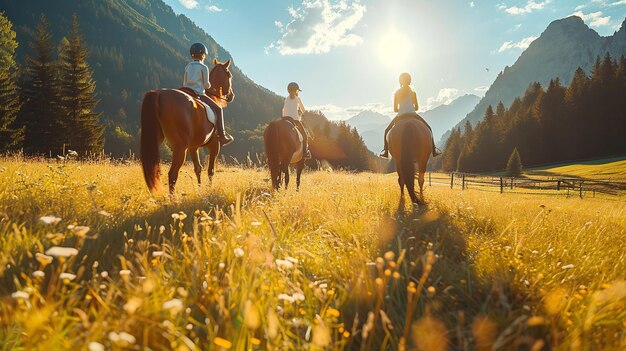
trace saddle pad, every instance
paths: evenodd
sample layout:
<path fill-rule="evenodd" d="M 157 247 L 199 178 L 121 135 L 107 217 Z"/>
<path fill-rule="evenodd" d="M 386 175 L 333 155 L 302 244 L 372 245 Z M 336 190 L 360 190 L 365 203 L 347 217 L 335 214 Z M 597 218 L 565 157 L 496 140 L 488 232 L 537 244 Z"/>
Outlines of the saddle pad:
<path fill-rule="evenodd" d="M 299 145 L 298 149 L 294 153 L 292 156 L 291 163 L 296 163 L 303 159 L 304 154 L 303 145 L 303 137 L 299 130 L 298 129 L 294 127 L 298 137 Z"/>
<path fill-rule="evenodd" d="M 210 122 L 214 125 L 216 125 L 216 116 L 212 108 L 208 105 L 199 99 L 196 99 L 196 103 L 197 102 L 203 105 L 206 111 L 207 118 L 209 122 Z"/>
<path fill-rule="evenodd" d="M 215 125 L 216 125 L 216 116 L 212 108 L 202 101 L 198 96 L 196 92 L 189 88 L 184 87 L 176 89 L 178 90 L 184 94 L 187 95 L 190 100 L 200 104 L 205 108 L 206 113 L 208 121 Z"/>

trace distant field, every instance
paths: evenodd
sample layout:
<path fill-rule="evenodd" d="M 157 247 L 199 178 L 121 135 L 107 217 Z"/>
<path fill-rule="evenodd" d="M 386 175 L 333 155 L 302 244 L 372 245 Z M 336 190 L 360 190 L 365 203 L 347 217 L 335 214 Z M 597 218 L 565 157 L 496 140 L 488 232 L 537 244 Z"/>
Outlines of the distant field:
<path fill-rule="evenodd" d="M 523 172 L 527 175 L 556 176 L 563 175 L 576 177 L 610 179 L 621 178 L 622 180 L 626 180 L 626 157 L 617 157 L 619 158 L 614 158 L 563 164 L 552 165 L 547 167 L 531 168 Z"/>
<path fill-rule="evenodd" d="M 60 349 L 245 350 L 548 350 L 613 350 L 626 348 L 626 202 L 531 195 L 492 193 L 435 186 L 426 189 L 427 206 L 415 210 L 400 201 L 395 175 L 335 172 L 305 172 L 301 190 L 270 192 L 265 169 L 220 168 L 212 185 L 195 186 L 191 165 L 183 167 L 174 199 L 162 194 L 152 197 L 146 191 L 138 164 L 36 162 L 4 159 L 0 161 L 0 350 Z"/>

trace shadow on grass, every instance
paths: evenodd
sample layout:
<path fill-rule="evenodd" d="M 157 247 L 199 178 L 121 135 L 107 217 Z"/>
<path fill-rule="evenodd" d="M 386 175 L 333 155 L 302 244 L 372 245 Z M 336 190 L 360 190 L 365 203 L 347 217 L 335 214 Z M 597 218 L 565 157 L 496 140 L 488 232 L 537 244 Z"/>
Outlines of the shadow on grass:
<path fill-rule="evenodd" d="M 537 338 L 547 338 L 546 330 L 527 330 L 526 319 L 522 311 L 529 298 L 525 292 L 517 290 L 513 283 L 515 267 L 509 267 L 508 271 L 493 271 L 488 274 L 477 272 L 467 238 L 468 228 L 458 228 L 454 217 L 459 215 L 438 209 L 435 203 L 413 207 L 400 199 L 397 210 L 388 223 L 394 227 L 394 236 L 385 241 L 380 241 L 380 261 L 384 262 L 383 269 L 378 265 L 371 265 L 370 276 L 380 278 L 385 282 L 382 288 L 372 284 L 369 296 L 351 296 L 343 310 L 347 330 L 362 331 L 352 339 L 349 350 L 398 350 L 401 337 L 408 331 L 405 349 L 412 350 L 421 339 L 431 346 L 439 333 L 435 325 L 420 322 L 430 317 L 442 322 L 443 336 L 437 340 L 445 345 L 439 349 L 458 350 L 491 349 L 477 344 L 471 328 L 477 316 L 487 317 L 497 329 L 491 341 L 512 350 L 529 350 Z M 414 283 L 418 291 L 417 302 L 409 313 L 407 287 L 410 282 Z M 374 312 L 374 327 L 365 341 L 362 332 L 369 312 Z M 428 252 L 435 254 L 435 261 L 430 272 L 424 273 L 428 264 Z M 388 269 L 400 273 L 400 278 L 389 277 L 384 272 Z M 489 223 L 480 223 L 485 232 L 490 233 Z M 419 326 L 427 325 L 432 330 L 424 329 Z M 407 322 L 408 313 L 413 314 Z M 537 350 L 548 350 L 547 346 Z M 393 260 L 399 263 L 395 268 Z M 487 241 L 490 235 L 484 234 Z M 423 284 L 420 290 L 420 277 Z M 407 323 L 413 326 L 405 328 Z"/>
<path fill-rule="evenodd" d="M 236 202 L 236 195 L 230 196 L 219 190 L 215 190 L 196 198 L 188 200 L 183 199 L 176 201 L 166 200 L 157 208 L 147 215 L 129 218 L 118 225 L 105 230 L 101 231 L 96 239 L 87 241 L 83 245 L 76 260 L 75 269 L 82 267 L 90 268 L 98 260 L 99 270 L 118 270 L 120 266 L 120 256 L 124 255 L 128 244 L 131 239 L 135 242 L 144 241 L 150 244 L 144 249 L 150 252 L 160 250 L 162 242 L 170 242 L 175 245 L 180 244 L 180 236 L 172 235 L 171 226 L 175 228 L 179 225 L 173 221 L 173 215 L 182 212 L 187 216 L 183 221 L 186 234 L 191 234 L 194 223 L 194 212 L 199 211 L 204 211 L 214 218 L 216 209 L 226 209 L 226 213 L 231 212 L 227 209 Z M 242 195 L 242 207 L 264 192 L 269 191 L 269 186 L 250 187 Z M 81 278 L 90 280 L 89 268 Z M 161 226 L 165 227 L 164 231 L 159 230 Z"/>

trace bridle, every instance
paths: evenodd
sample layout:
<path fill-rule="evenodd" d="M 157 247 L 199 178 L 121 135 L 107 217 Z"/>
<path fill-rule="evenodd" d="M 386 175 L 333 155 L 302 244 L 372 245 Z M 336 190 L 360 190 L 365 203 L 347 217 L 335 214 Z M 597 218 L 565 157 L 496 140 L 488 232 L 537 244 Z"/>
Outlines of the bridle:
<path fill-rule="evenodd" d="M 226 95 L 222 95 L 216 92 L 216 88 L 212 86 L 211 87 L 211 88 L 204 92 L 207 94 L 217 98 L 223 101 L 224 101 L 228 102 L 233 101 L 226 98 L 224 98 L 224 96 L 228 96 L 231 92 L 230 92 Z M 232 78 L 232 74 L 230 71 L 220 64 L 218 64 L 212 68 L 209 74 L 209 82 L 211 76 L 214 72 L 215 70 L 218 66 L 223 68 L 228 78 L 228 79 Z"/>

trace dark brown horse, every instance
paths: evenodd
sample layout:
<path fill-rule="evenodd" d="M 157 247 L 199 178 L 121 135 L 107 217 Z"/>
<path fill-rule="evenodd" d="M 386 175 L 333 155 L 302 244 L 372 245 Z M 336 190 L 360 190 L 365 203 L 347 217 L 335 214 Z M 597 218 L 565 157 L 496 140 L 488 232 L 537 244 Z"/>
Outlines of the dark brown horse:
<path fill-rule="evenodd" d="M 301 175 L 305 161 L 303 151 L 302 138 L 294 125 L 286 120 L 282 118 L 280 120 L 276 120 L 269 123 L 264 132 L 265 151 L 270 172 L 273 187 L 278 190 L 281 184 L 282 173 L 284 174 L 285 186 L 286 190 L 289 183 L 289 164 L 296 164 L 296 181 L 297 189 L 299 189 Z"/>
<path fill-rule="evenodd" d="M 432 152 L 431 132 L 427 126 L 422 122 L 414 118 L 407 118 L 397 122 L 389 132 L 387 136 L 389 144 L 389 150 L 396 163 L 399 184 L 402 198 L 405 185 L 413 203 L 424 204 L 423 189 L 424 175 L 429 157 Z M 420 199 L 415 194 L 415 162 L 418 162 L 419 177 Z"/>
<path fill-rule="evenodd" d="M 144 95 L 141 112 L 141 161 L 145 180 L 150 192 L 158 192 L 161 188 L 159 147 L 165 138 L 172 149 L 172 161 L 168 176 L 169 190 L 173 194 L 180 169 L 186 158 L 186 152 L 189 150 L 198 182 L 200 185 L 202 167 L 200 163 L 198 151 L 200 147 L 206 146 L 209 153 L 208 177 L 211 181 L 215 171 L 215 163 L 220 150 L 220 145 L 215 127 L 207 118 L 205 107 L 187 94 L 175 89 L 150 90 Z M 209 79 L 212 88 L 206 94 L 223 107 L 234 98 L 231 82 L 232 76 L 229 70 L 230 60 L 223 63 L 214 60 L 214 67 L 210 70 Z"/>

